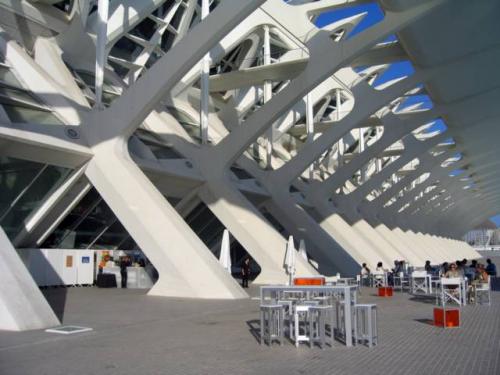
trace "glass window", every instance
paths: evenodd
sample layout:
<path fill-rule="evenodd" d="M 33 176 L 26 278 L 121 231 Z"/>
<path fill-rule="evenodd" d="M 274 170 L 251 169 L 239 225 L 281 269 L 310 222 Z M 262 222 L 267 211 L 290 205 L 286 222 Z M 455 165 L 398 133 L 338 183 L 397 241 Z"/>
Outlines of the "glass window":
<path fill-rule="evenodd" d="M 42 247 L 53 248 L 73 248 L 114 249 L 128 250 L 137 249 L 137 246 L 126 230 L 116 217 L 108 205 L 104 202 L 95 188 L 92 188 L 58 226 L 42 245 Z"/>
<path fill-rule="evenodd" d="M 2 66 L 0 66 L 0 81 L 1 81 L 9 85 L 16 87 L 21 87 L 21 85 L 17 79 L 8 67 Z"/>
<path fill-rule="evenodd" d="M 2 104 L 3 107 L 9 118 L 11 122 L 16 123 L 34 123 L 48 125 L 64 125 L 58 118 L 54 116 L 51 112 L 33 109 L 17 105 L 6 104 Z"/>
<path fill-rule="evenodd" d="M 124 244 L 125 241 L 129 236 L 126 230 L 120 222 L 117 219 L 95 242 L 91 247 L 94 249 L 117 249 L 119 245 Z"/>
<path fill-rule="evenodd" d="M 85 196 L 61 222 L 55 230 L 49 236 L 41 246 L 47 248 L 61 248 L 63 247 L 61 243 L 67 237 L 74 237 L 74 230 L 79 223 L 89 214 L 91 209 L 100 202 L 100 197 L 96 190 L 93 187 Z M 70 248 L 74 247 L 72 243 L 69 247 Z"/>
<path fill-rule="evenodd" d="M 105 230 L 107 226 L 111 225 L 116 219 L 113 213 L 106 203 L 102 199 L 100 202 L 75 229 L 74 244 L 71 248 L 86 248 L 94 242 L 97 237 L 101 235 L 103 230 Z"/>
<path fill-rule="evenodd" d="M 31 95 L 24 91 L 0 86 L 0 96 L 2 96 L 6 97 L 15 101 L 22 101 L 34 104 L 35 106 L 39 105 L 37 101 Z"/>
<path fill-rule="evenodd" d="M 53 166 L 46 166 L 36 163 L 7 158 L 3 158 L 3 160 L 14 160 L 14 170 L 8 168 L 7 165 L 2 163 L 2 169 L 0 173 L 2 180 L 0 180 L 1 204 L 3 208 L 0 223 L 7 234 L 10 238 L 14 238 L 24 225 L 24 221 L 33 211 L 37 209 L 47 196 L 63 182 L 71 170 L 64 168 Z"/>
<path fill-rule="evenodd" d="M 43 164 L 6 157 L 0 157 L 0 217 L 3 217 L 9 207 L 24 189 L 26 189 L 28 186 L 43 167 Z"/>

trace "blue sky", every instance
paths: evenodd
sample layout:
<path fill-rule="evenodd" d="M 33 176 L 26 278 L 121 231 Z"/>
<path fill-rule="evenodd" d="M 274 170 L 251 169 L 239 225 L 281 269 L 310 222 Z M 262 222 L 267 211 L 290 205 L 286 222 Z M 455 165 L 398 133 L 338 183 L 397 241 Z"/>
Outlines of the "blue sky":
<path fill-rule="evenodd" d="M 339 20 L 364 12 L 368 13 L 364 18 L 348 36 L 348 38 L 352 37 L 360 32 L 382 20 L 384 16 L 380 8 L 376 3 L 362 5 L 348 7 L 323 13 L 316 20 L 316 26 L 321 27 L 327 25 Z M 384 74 L 375 81 L 375 85 L 378 85 L 398 77 L 407 76 L 412 74 L 414 70 L 410 62 L 405 61 L 392 64 L 384 73 Z M 424 102 L 424 108 L 430 108 L 433 104 L 427 96 L 420 95 L 407 101 L 404 106 L 410 105 L 422 101 Z M 446 126 L 442 120 L 438 119 L 435 125 L 428 130 L 430 131 L 441 130 L 445 130 Z M 489 218 L 500 228 L 500 214 Z M 386 39 L 388 41 L 397 39 L 394 35 Z"/>

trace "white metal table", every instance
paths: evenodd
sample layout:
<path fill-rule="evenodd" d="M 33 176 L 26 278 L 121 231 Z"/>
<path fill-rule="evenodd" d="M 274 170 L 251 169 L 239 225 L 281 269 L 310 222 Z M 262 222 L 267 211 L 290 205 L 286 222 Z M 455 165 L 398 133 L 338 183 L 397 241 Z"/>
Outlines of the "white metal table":
<path fill-rule="evenodd" d="M 295 286 L 273 285 L 261 286 L 261 305 L 266 303 L 266 301 L 273 301 L 274 304 L 277 300 L 281 300 L 284 293 L 297 292 L 301 292 L 305 293 L 307 299 L 312 298 L 312 295 L 319 296 L 330 296 L 338 300 L 342 300 L 345 305 L 345 336 L 346 346 L 351 347 L 353 343 L 352 331 L 353 323 L 351 319 L 353 308 L 356 298 L 356 286 L 349 285 L 335 286 Z"/>

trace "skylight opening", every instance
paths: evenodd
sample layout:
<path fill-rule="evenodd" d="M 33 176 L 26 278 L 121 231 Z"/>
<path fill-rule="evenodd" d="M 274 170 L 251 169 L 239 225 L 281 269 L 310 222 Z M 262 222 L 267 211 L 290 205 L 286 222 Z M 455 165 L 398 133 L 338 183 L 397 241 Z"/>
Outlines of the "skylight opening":
<path fill-rule="evenodd" d="M 355 6 L 341 7 L 321 13 L 313 18 L 315 25 L 319 28 L 324 28 L 335 23 L 354 17 L 359 16 L 361 19 L 357 21 L 356 25 L 349 31 L 345 38 L 345 39 L 349 39 L 371 27 L 384 19 L 384 13 L 378 4 L 374 3 L 358 5 Z"/>
<path fill-rule="evenodd" d="M 414 74 L 415 70 L 413 66 L 410 61 L 406 60 L 404 61 L 394 62 L 387 66 L 381 74 L 374 80 L 373 85 L 377 90 L 380 90 L 390 86 L 391 82 L 395 82 L 401 80 Z"/>
<path fill-rule="evenodd" d="M 410 111 L 423 110 L 428 110 L 433 108 L 433 103 L 429 96 L 425 94 L 418 94 L 416 95 L 411 95 L 406 97 L 401 103 L 398 107 L 398 112 Z"/>

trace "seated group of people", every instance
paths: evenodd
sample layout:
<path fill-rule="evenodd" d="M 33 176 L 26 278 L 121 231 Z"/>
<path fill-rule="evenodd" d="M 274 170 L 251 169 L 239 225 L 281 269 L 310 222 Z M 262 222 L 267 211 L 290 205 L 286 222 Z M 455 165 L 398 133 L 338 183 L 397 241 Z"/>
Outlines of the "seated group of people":
<path fill-rule="evenodd" d="M 497 273 L 496 266 L 490 259 L 486 260 L 487 265 L 482 264 L 473 259 L 468 267 L 466 258 L 461 261 L 459 260 L 453 263 L 444 263 L 440 266 L 436 267 L 432 266 L 430 261 L 426 261 L 424 267 L 427 272 L 436 276 L 451 278 L 459 278 L 466 277 L 471 285 L 475 283 L 487 283 L 489 276 L 496 277 Z M 405 262 L 396 260 L 394 263 L 394 268 L 389 270 L 384 267 L 382 262 L 378 262 L 375 272 L 371 272 L 366 263 L 362 263 L 361 275 L 362 279 L 367 280 L 370 275 L 383 274 L 387 274 L 387 280 L 390 285 L 394 285 L 394 276 L 398 275 L 402 272 L 405 272 Z"/>
<path fill-rule="evenodd" d="M 368 268 L 366 263 L 362 263 L 361 276 L 363 280 L 367 280 L 370 275 L 382 275 L 387 274 L 387 277 L 389 285 L 393 285 L 394 275 L 398 275 L 402 272 L 405 272 L 405 261 L 401 260 L 402 261 L 396 260 L 394 262 L 394 268 L 389 270 L 384 267 L 382 262 L 378 262 L 375 271 L 373 272 Z"/>
<path fill-rule="evenodd" d="M 467 259 L 463 259 L 462 261 L 459 260 L 451 264 L 443 263 L 439 269 L 439 274 L 443 276 L 448 278 L 455 277 L 466 277 L 470 283 L 476 280 L 480 280 L 487 281 L 489 276 L 496 277 L 497 274 L 496 265 L 489 259 L 486 260 L 487 265 L 482 264 L 473 259 L 470 264 L 471 265 L 467 265 Z"/>

